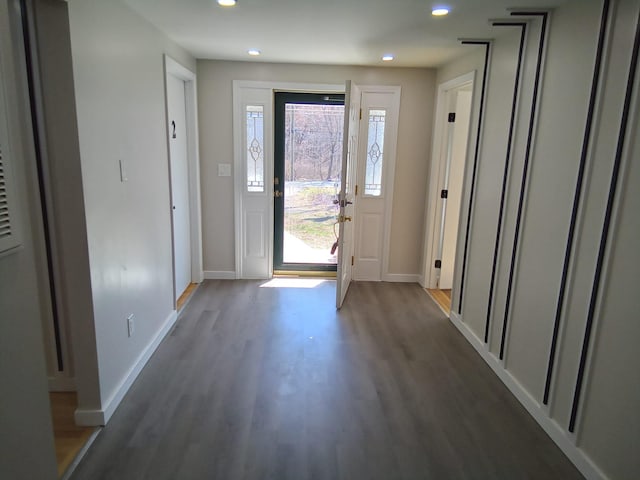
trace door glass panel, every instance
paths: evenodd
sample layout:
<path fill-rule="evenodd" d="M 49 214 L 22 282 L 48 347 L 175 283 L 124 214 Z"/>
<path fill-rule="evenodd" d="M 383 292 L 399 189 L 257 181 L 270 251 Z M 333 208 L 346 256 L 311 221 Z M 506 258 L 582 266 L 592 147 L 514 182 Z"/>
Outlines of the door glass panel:
<path fill-rule="evenodd" d="M 371 196 L 380 196 L 382 192 L 382 178 L 384 155 L 384 139 L 386 110 L 382 109 L 370 109 L 368 115 L 368 125 L 367 146 L 365 172 L 365 182 L 364 195 Z"/>
<path fill-rule="evenodd" d="M 247 186 L 248 192 L 264 192 L 264 110 L 263 106 L 256 106 L 250 105 L 246 107 L 246 141 L 247 173 Z"/>
<path fill-rule="evenodd" d="M 337 198 L 340 186 L 344 105 L 309 104 L 286 103 L 284 123 L 284 208 L 283 263 L 288 264 L 313 264 L 336 265 L 338 252 L 331 248 L 337 239 L 336 217 L 339 211 L 333 200 Z"/>

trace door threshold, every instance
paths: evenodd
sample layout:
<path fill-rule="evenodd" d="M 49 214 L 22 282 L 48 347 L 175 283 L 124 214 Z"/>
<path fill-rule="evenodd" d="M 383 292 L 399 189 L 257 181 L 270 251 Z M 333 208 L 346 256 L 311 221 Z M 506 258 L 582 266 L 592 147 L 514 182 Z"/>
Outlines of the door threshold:
<path fill-rule="evenodd" d="M 336 278 L 336 271 L 304 271 L 282 270 L 273 270 L 273 277 L 286 277 L 309 278 Z"/>

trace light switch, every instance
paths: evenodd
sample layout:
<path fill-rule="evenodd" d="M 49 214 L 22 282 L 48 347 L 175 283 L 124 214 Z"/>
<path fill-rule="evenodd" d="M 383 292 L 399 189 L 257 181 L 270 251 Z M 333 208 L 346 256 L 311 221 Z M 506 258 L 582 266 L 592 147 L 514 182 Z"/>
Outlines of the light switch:
<path fill-rule="evenodd" d="M 218 176 L 221 177 L 230 177 L 231 175 L 231 164 L 218 164 Z"/>

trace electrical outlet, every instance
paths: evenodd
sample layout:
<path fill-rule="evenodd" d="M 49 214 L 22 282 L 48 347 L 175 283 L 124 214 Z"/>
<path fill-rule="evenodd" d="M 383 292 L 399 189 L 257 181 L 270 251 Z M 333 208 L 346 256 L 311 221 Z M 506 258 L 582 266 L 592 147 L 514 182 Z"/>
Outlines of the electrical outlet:
<path fill-rule="evenodd" d="M 133 313 L 127 317 L 127 325 L 128 337 L 132 337 L 135 330 L 134 317 Z"/>

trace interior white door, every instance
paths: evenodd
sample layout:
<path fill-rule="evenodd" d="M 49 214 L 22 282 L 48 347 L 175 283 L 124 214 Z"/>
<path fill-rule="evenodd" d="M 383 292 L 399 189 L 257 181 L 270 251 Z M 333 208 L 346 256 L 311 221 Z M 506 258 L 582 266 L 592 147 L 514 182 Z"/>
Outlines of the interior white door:
<path fill-rule="evenodd" d="M 440 289 L 452 289 L 458 231 L 460 208 L 462 197 L 464 170 L 466 158 L 472 97 L 471 87 L 467 87 L 455 92 L 455 120 L 453 129 L 450 155 L 446 183 L 442 188 L 447 191 L 446 207 L 443 234 L 440 280 L 438 285 Z"/>
<path fill-rule="evenodd" d="M 186 105 L 185 94 L 185 81 L 168 74 L 167 81 L 168 129 L 170 153 L 171 195 L 174 268 L 174 286 L 176 299 L 182 294 L 191 281 L 191 246 L 190 229 L 189 186 L 189 175 L 187 153 Z"/>
<path fill-rule="evenodd" d="M 338 200 L 340 205 L 339 216 L 339 236 L 336 296 L 336 308 L 341 308 L 348 290 L 352 277 L 354 241 L 354 224 L 352 220 L 354 216 L 355 184 L 357 160 L 361 93 L 359 87 L 347 80 L 345 88 L 345 120 L 343 134 L 343 144 L 341 186 Z"/>

